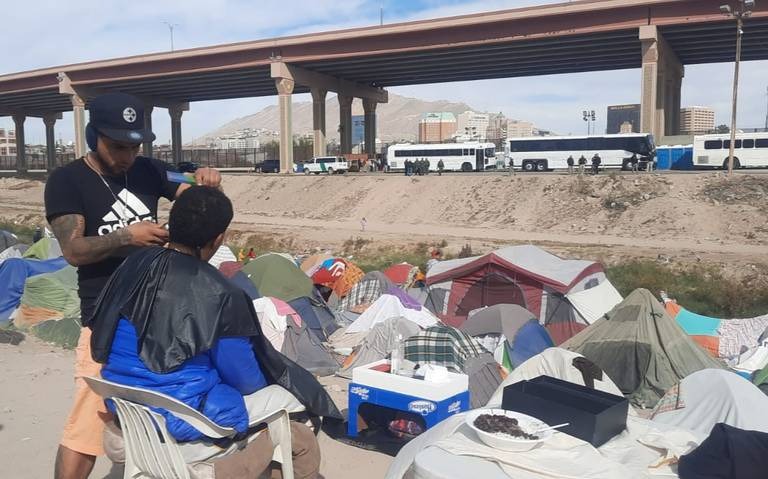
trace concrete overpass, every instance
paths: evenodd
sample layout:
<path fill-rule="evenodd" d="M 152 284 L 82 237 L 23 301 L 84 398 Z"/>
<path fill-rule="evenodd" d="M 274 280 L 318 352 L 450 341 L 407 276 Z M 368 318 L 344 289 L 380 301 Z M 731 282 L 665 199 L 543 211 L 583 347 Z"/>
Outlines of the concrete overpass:
<path fill-rule="evenodd" d="M 283 171 L 290 171 L 292 159 L 291 94 L 311 92 L 313 98 L 315 154 L 324 154 L 326 127 L 324 105 L 328 90 L 339 94 L 342 152 L 351 150 L 351 102 L 355 96 L 363 99 L 366 120 L 365 148 L 370 154 L 374 149 L 376 104 L 388 101 L 386 87 L 404 85 L 637 68 L 641 69 L 642 130 L 660 136 L 676 134 L 679 122 L 680 92 L 685 64 L 734 61 L 735 49 L 735 22 L 719 13 L 720 0 L 584 0 L 575 2 L 247 42 L 61 66 L 0 76 L 0 115 L 14 116 L 18 144 L 23 145 L 26 117 L 43 117 L 49 140 L 49 162 L 53 155 L 53 128 L 62 111 L 74 111 L 77 155 L 85 154 L 84 108 L 89 98 L 106 91 L 123 91 L 141 96 L 149 107 L 167 107 L 172 120 L 172 141 L 176 159 L 181 156 L 181 117 L 194 101 L 278 95 L 281 114 L 281 162 Z M 743 60 L 768 60 L 768 2 L 760 1 L 744 28 Z M 19 170 L 26 167 L 22 148 L 17 148 Z M 152 145 L 145 145 L 145 154 L 151 154 Z M 730 71 L 724 73 L 723 80 L 730 78 Z"/>

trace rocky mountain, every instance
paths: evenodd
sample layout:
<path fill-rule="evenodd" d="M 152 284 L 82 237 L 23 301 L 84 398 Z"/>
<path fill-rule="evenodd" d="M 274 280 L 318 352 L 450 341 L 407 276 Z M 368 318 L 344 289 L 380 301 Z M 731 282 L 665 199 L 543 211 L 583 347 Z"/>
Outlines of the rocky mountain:
<path fill-rule="evenodd" d="M 425 101 L 389 93 L 389 103 L 377 105 L 377 137 L 386 142 L 401 140 L 416 141 L 418 129 L 418 123 L 424 113 L 443 111 L 458 114 L 474 109 L 464 103 L 457 103 L 444 100 L 434 101 Z M 191 144 L 205 144 L 215 137 L 230 134 L 240 130 L 248 129 L 274 131 L 279 130 L 279 110 L 277 105 L 269 106 L 254 114 L 235 119 L 194 140 Z M 292 106 L 292 114 L 294 134 L 312 134 L 312 102 L 294 102 Z M 336 96 L 328 96 L 326 103 L 327 136 L 329 140 L 336 139 L 338 142 L 339 106 Z M 355 99 L 352 108 L 352 115 L 363 115 L 362 100 Z"/>

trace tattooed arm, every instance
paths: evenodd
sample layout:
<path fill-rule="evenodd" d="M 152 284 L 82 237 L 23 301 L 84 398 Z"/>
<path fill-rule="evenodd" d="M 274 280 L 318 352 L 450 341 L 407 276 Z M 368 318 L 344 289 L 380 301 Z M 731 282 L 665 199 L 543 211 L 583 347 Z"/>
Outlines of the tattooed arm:
<path fill-rule="evenodd" d="M 136 223 L 102 236 L 85 236 L 85 220 L 82 215 L 74 214 L 67 214 L 54 218 L 51 222 L 52 229 L 61 246 L 64 257 L 72 266 L 80 266 L 95 263 L 103 260 L 118 253 L 120 249 L 129 246 L 142 246 L 161 245 L 167 242 L 167 231 L 161 226 L 154 223 L 146 222 Z"/>

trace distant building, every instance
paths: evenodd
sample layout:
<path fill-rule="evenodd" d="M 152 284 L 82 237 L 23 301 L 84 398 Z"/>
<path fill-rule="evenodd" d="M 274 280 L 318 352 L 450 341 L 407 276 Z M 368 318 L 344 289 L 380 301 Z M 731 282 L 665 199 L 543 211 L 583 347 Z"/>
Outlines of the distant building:
<path fill-rule="evenodd" d="M 457 124 L 456 117 L 451 112 L 439 112 L 435 113 L 427 113 L 423 115 L 418 125 L 418 139 L 419 143 L 439 143 L 451 139 L 457 131 Z"/>
<path fill-rule="evenodd" d="M 622 132 L 622 127 L 625 123 L 629 123 L 631 127 L 630 133 L 640 133 L 640 104 L 627 104 L 625 105 L 618 105 L 608 106 L 607 111 L 607 123 L 606 134 L 617 134 Z M 627 130 L 626 125 L 623 130 Z"/>
<path fill-rule="evenodd" d="M 486 140 L 500 145 L 503 140 L 507 137 L 507 118 L 501 113 L 496 114 L 491 114 L 489 120 L 489 125 L 486 134 Z"/>
<path fill-rule="evenodd" d="M 219 136 L 214 139 L 212 146 L 216 149 L 256 149 L 260 147 L 260 142 L 258 138 L 249 134 L 235 133 L 235 134 Z"/>
<path fill-rule="evenodd" d="M 709 132 L 715 129 L 715 114 L 712 108 L 700 106 L 692 106 L 690 107 L 682 108 L 680 114 L 680 133 L 689 135 L 705 133 Z"/>
<path fill-rule="evenodd" d="M 364 134 L 365 130 L 364 126 L 365 122 L 364 119 L 364 115 L 352 115 L 352 145 L 358 145 L 364 142 Z"/>
<path fill-rule="evenodd" d="M 515 120 L 507 120 L 507 138 L 512 138 L 529 137 L 534 136 L 534 127 L 533 123 L 525 121 Z"/>
<path fill-rule="evenodd" d="M 484 140 L 489 126 L 489 115 L 485 113 L 478 113 L 471 111 L 467 111 L 457 116 L 457 129 L 456 133 L 457 139 L 462 141 L 479 140 Z"/>
<path fill-rule="evenodd" d="M 0 128 L 0 156 L 16 156 L 16 143 L 15 131 L 6 129 Z"/>

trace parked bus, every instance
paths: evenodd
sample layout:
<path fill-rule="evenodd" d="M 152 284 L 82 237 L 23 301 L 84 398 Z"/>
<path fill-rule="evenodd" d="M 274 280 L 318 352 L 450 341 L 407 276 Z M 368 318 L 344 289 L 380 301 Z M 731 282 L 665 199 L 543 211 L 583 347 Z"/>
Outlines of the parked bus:
<path fill-rule="evenodd" d="M 694 168 L 728 168 L 728 164 L 730 141 L 730 134 L 717 134 L 713 135 L 694 136 L 693 149 L 693 162 Z M 768 166 L 768 131 L 758 133 L 737 133 L 734 145 L 734 168 L 741 168 L 764 167 Z"/>
<path fill-rule="evenodd" d="M 429 171 L 437 171 L 437 163 L 442 159 L 444 166 L 444 171 L 484 171 L 488 166 L 495 165 L 495 145 L 491 143 L 474 143 L 426 144 L 398 144 L 390 146 L 387 150 L 387 162 L 391 171 L 401 171 L 405 168 L 404 164 L 406 160 L 416 161 L 425 159 L 429 161 Z"/>
<path fill-rule="evenodd" d="M 581 155 L 587 159 L 587 166 L 591 165 L 591 158 L 597 153 L 601 159 L 601 168 L 621 168 L 626 170 L 631 169 L 631 159 L 633 155 L 637 156 L 640 168 L 645 168 L 646 163 L 653 160 L 655 153 L 655 148 L 653 136 L 649 134 L 609 134 L 605 135 L 534 137 L 508 139 L 508 154 L 514 161 L 515 166 L 520 168 L 524 171 L 544 171 L 567 168 L 567 157 L 572 156 L 576 165 Z"/>

